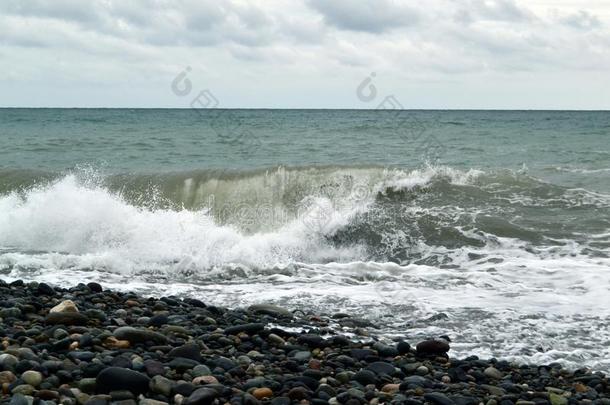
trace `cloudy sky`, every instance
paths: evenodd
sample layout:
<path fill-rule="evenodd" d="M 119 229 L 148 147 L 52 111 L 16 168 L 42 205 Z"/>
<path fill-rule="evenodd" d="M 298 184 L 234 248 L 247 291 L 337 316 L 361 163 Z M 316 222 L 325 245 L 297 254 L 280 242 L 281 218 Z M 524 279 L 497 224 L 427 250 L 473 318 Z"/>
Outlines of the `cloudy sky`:
<path fill-rule="evenodd" d="M 406 108 L 487 108 L 610 109 L 610 0 L 262 0 L 256 1 L 214 0 L 0 0 L 0 106 L 115 107 L 188 107 L 204 89 L 223 107 L 340 108 L 374 108 L 391 94 Z"/>

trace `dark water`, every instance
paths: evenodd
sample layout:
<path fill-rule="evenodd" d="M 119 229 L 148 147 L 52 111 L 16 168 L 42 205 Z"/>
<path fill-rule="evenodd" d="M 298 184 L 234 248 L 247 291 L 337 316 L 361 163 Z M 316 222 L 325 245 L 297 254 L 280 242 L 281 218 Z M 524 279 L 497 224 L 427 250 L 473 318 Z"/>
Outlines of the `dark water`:
<path fill-rule="evenodd" d="M 321 311 L 348 310 L 377 320 L 385 334 L 421 335 L 448 332 L 455 336 L 457 353 L 505 356 L 524 361 L 555 361 L 606 369 L 609 365 L 610 285 L 610 112 L 271 110 L 114 110 L 0 109 L 0 272 L 6 276 L 70 283 L 93 279 L 117 288 L 129 288 L 157 294 L 171 292 L 196 296 L 215 303 L 235 306 L 264 301 Z M 441 311 L 447 315 L 434 322 L 423 321 Z"/>

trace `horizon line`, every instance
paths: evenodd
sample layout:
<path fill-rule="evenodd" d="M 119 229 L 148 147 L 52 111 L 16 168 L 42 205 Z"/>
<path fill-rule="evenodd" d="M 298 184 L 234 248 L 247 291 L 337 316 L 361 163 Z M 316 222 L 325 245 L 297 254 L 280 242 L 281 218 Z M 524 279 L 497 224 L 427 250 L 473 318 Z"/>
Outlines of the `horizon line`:
<path fill-rule="evenodd" d="M 291 107 L 234 107 L 212 108 L 178 107 L 45 107 L 18 107 L 12 106 L 8 107 L 0 106 L 0 110 L 19 109 L 43 110 L 47 109 L 64 110 L 186 110 L 264 110 L 286 110 L 333 111 L 495 111 L 500 112 L 504 111 L 535 112 L 610 112 L 610 109 L 569 109 L 547 108 L 414 108 L 392 109 L 364 108 L 315 108 L 307 107 L 303 108 Z"/>

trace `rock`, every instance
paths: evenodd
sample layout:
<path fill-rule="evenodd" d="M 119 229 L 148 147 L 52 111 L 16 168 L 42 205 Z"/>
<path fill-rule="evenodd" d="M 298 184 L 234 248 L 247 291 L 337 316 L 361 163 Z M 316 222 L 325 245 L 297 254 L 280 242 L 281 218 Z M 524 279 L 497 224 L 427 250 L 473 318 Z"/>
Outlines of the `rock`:
<path fill-rule="evenodd" d="M 151 391 L 155 393 L 164 395 L 164 396 L 168 397 L 170 396 L 173 383 L 172 381 L 160 375 L 155 375 L 151 380 L 149 386 Z"/>
<path fill-rule="evenodd" d="M 194 343 L 186 344 L 182 346 L 173 349 L 168 353 L 168 357 L 173 358 L 179 357 L 194 360 L 200 363 L 203 360 L 200 351 L 201 351 L 200 346 Z"/>
<path fill-rule="evenodd" d="M 428 393 L 424 394 L 424 398 L 428 401 L 434 404 L 441 405 L 455 405 L 455 402 L 442 393 L 436 392 L 431 392 L 433 393 Z"/>
<path fill-rule="evenodd" d="M 271 405 L 290 405 L 291 403 L 291 399 L 287 397 L 281 396 L 282 397 L 277 397 L 273 398 L 270 402 Z"/>
<path fill-rule="evenodd" d="M 0 374 L 0 386 L 4 384 L 10 384 L 16 380 L 16 376 L 10 371 L 1 371 Z M 16 360 L 15 363 L 16 365 Z"/>
<path fill-rule="evenodd" d="M 257 304 L 249 306 L 248 310 L 250 311 L 259 314 L 269 315 L 276 318 L 293 318 L 293 314 L 289 311 L 285 309 L 278 306 L 267 304 Z"/>
<path fill-rule="evenodd" d="M 287 395 L 290 399 L 294 401 L 298 401 L 307 400 L 310 396 L 309 392 L 305 387 L 299 386 L 291 389 L 287 394 Z"/>
<path fill-rule="evenodd" d="M 427 367 L 422 365 L 423 366 L 419 366 L 416 370 L 416 373 L 419 375 L 423 376 L 428 374 L 429 370 Z"/>
<path fill-rule="evenodd" d="M 69 300 L 64 301 L 50 309 L 49 313 L 73 312 L 79 312 L 79 311 L 76 305 L 73 301 Z"/>
<path fill-rule="evenodd" d="M 212 374 L 211 371 L 206 365 L 201 364 L 196 366 L 195 366 L 191 372 L 191 376 L 192 375 L 196 377 L 201 376 L 208 376 Z"/>
<path fill-rule="evenodd" d="M 0 318 L 7 319 L 11 318 L 15 319 L 19 319 L 22 315 L 22 313 L 20 309 L 15 307 L 10 307 L 12 308 L 4 308 L 0 309 Z"/>
<path fill-rule="evenodd" d="M 394 366 L 391 363 L 378 361 L 380 362 L 374 362 L 370 364 L 366 369 L 370 370 L 379 375 L 384 374 L 390 375 L 390 376 L 394 374 L 396 370 Z"/>
<path fill-rule="evenodd" d="M 264 330 L 264 324 L 260 323 L 249 323 L 247 324 L 237 325 L 226 328 L 223 332 L 227 335 L 236 335 L 240 333 L 246 333 L 252 335 Z"/>
<path fill-rule="evenodd" d="M 68 325 L 66 326 L 75 325 L 86 325 L 89 320 L 87 316 L 81 313 L 77 312 L 52 312 L 54 313 L 49 313 L 45 319 L 45 323 L 53 325 Z"/>
<path fill-rule="evenodd" d="M 311 353 L 310 351 L 296 351 L 298 352 L 294 353 L 293 358 L 297 361 L 301 362 L 305 362 L 309 360 L 310 359 L 312 354 Z"/>
<path fill-rule="evenodd" d="M 154 400 L 154 399 L 145 398 L 141 398 L 138 403 L 138 405 L 168 405 L 168 403 L 163 401 Z"/>
<path fill-rule="evenodd" d="M 196 390 L 189 395 L 183 403 L 183 405 L 211 405 L 215 399 L 218 395 L 217 391 L 211 388 L 204 387 Z"/>
<path fill-rule="evenodd" d="M 365 386 L 369 384 L 371 384 L 375 385 L 377 381 L 377 379 L 376 375 L 373 371 L 367 370 L 362 370 L 356 373 L 355 373 L 352 379 L 357 381 L 363 385 Z"/>
<path fill-rule="evenodd" d="M 426 356 L 431 355 L 445 355 L 450 349 L 449 343 L 444 339 L 433 339 L 429 340 L 423 341 L 417 344 L 416 349 L 418 355 L 422 355 Z"/>
<path fill-rule="evenodd" d="M 87 287 L 93 292 L 97 293 L 101 293 L 103 290 L 102 286 L 98 283 L 94 282 L 91 282 L 87 284 Z"/>
<path fill-rule="evenodd" d="M 567 405 L 569 400 L 565 397 L 551 392 L 550 394 L 549 392 L 549 399 L 552 405 Z"/>
<path fill-rule="evenodd" d="M 27 398 L 22 394 L 16 393 L 18 394 L 14 394 L 8 403 L 10 405 L 29 405 L 29 402 Z"/>
<path fill-rule="evenodd" d="M 494 385 L 481 384 L 480 387 L 486 390 L 491 394 L 500 397 L 506 394 L 505 390 L 499 387 L 493 386 Z"/>
<path fill-rule="evenodd" d="M 400 341 L 399 343 L 398 341 L 396 348 L 399 354 L 402 355 L 406 354 L 410 352 L 410 345 L 409 343 L 404 341 Z"/>
<path fill-rule="evenodd" d="M 129 369 L 114 367 L 110 367 L 101 371 L 97 377 L 96 382 L 99 389 L 102 389 L 106 392 L 118 390 L 128 390 L 137 394 L 141 394 L 148 391 L 150 380 L 146 375 Z"/>
<path fill-rule="evenodd" d="M 168 323 L 169 321 L 168 316 L 164 314 L 159 314 L 152 317 L 148 320 L 148 325 L 152 326 L 159 327 Z"/>
<path fill-rule="evenodd" d="M 21 378 L 25 383 L 30 385 L 34 387 L 38 387 L 41 383 L 43 378 L 42 374 L 37 371 L 29 370 L 24 372 L 21 376 Z"/>
<path fill-rule="evenodd" d="M 392 393 L 398 392 L 399 390 L 400 385 L 398 384 L 387 384 L 382 387 L 382 392 L 389 393 L 391 394 Z"/>
<path fill-rule="evenodd" d="M 373 346 L 373 349 L 376 350 L 381 357 L 394 357 L 398 355 L 399 353 L 396 347 L 391 346 L 384 344 L 380 342 L 376 342 Z"/>
<path fill-rule="evenodd" d="M 268 398 L 270 398 L 273 396 L 273 392 L 271 389 L 264 387 L 260 388 L 258 388 L 253 391 L 252 394 L 256 399 L 261 400 Z"/>
<path fill-rule="evenodd" d="M 278 346 L 282 346 L 286 344 L 285 340 L 279 336 L 275 334 L 271 333 L 272 334 L 269 334 L 267 338 L 271 343 L 276 345 Z"/>
<path fill-rule="evenodd" d="M 503 378 L 503 373 L 499 371 L 499 370 L 492 366 L 485 368 L 484 372 L 484 375 L 490 378 L 498 380 Z"/>
<path fill-rule="evenodd" d="M 46 295 L 55 295 L 55 291 L 52 287 L 45 283 L 40 283 L 38 286 L 37 290 L 39 294 Z"/>
<path fill-rule="evenodd" d="M 197 385 L 218 384 L 218 381 L 216 377 L 210 375 L 207 375 L 203 376 L 199 376 L 194 378 L 192 382 L 193 384 Z"/>
<path fill-rule="evenodd" d="M 188 370 L 193 368 L 199 364 L 197 361 L 190 359 L 178 357 L 176 357 L 169 362 L 168 365 L 170 368 L 175 369 L 181 372 Z"/>
<path fill-rule="evenodd" d="M 125 349 L 129 348 L 131 344 L 128 340 L 120 340 L 113 336 L 109 336 L 104 342 L 104 346 L 108 348 L 115 349 Z"/>
<path fill-rule="evenodd" d="M 13 369 L 18 362 L 18 361 L 17 357 L 7 353 L 5 353 L 0 355 L 0 366 L 5 370 L 9 370 Z"/>
<path fill-rule="evenodd" d="M 21 384 L 12 388 L 11 391 L 12 394 L 21 394 L 27 396 L 31 396 L 34 392 L 35 388 L 32 386 L 28 384 Z"/>
<path fill-rule="evenodd" d="M 149 341 L 161 344 L 167 343 L 168 339 L 167 337 L 159 333 L 146 329 L 141 329 L 128 326 L 124 326 L 116 329 L 113 333 L 114 337 L 120 340 L 126 340 L 133 344 L 136 343 L 143 343 Z"/>
<path fill-rule="evenodd" d="M 324 338 L 318 335 L 314 334 L 302 334 L 297 339 L 299 344 L 307 345 L 311 348 L 322 348 L 326 347 L 326 343 L 327 343 Z"/>
<path fill-rule="evenodd" d="M 83 378 L 79 381 L 78 385 L 79 389 L 83 392 L 88 393 L 93 393 L 95 392 L 97 387 L 96 378 Z"/>

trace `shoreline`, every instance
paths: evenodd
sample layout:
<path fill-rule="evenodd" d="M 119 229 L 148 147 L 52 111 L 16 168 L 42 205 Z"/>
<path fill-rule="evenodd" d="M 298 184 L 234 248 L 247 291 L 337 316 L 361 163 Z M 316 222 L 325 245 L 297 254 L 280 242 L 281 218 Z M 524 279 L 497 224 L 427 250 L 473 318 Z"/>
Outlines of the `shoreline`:
<path fill-rule="evenodd" d="M 2 347 L 0 354 L 0 380 L 3 402 L 19 405 L 38 403 L 60 403 L 68 405 L 99 405 L 114 402 L 122 405 L 203 404 L 246 404 L 269 403 L 283 405 L 294 403 L 323 405 L 392 403 L 450 405 L 545 405 L 591 404 L 610 405 L 610 386 L 607 375 L 585 369 L 568 370 L 556 363 L 548 365 L 523 365 L 495 359 L 483 360 L 473 356 L 460 360 L 452 358 L 444 340 L 381 342 L 372 337 L 357 341 L 330 327 L 325 317 L 301 317 L 282 308 L 262 304 L 243 309 L 232 309 L 210 306 L 197 299 L 170 297 L 154 298 L 104 289 L 97 283 L 82 284 L 66 289 L 50 286 L 44 283 L 6 282 L 0 280 L 0 332 Z M 366 325 L 344 313 L 345 323 L 357 328 Z"/>

